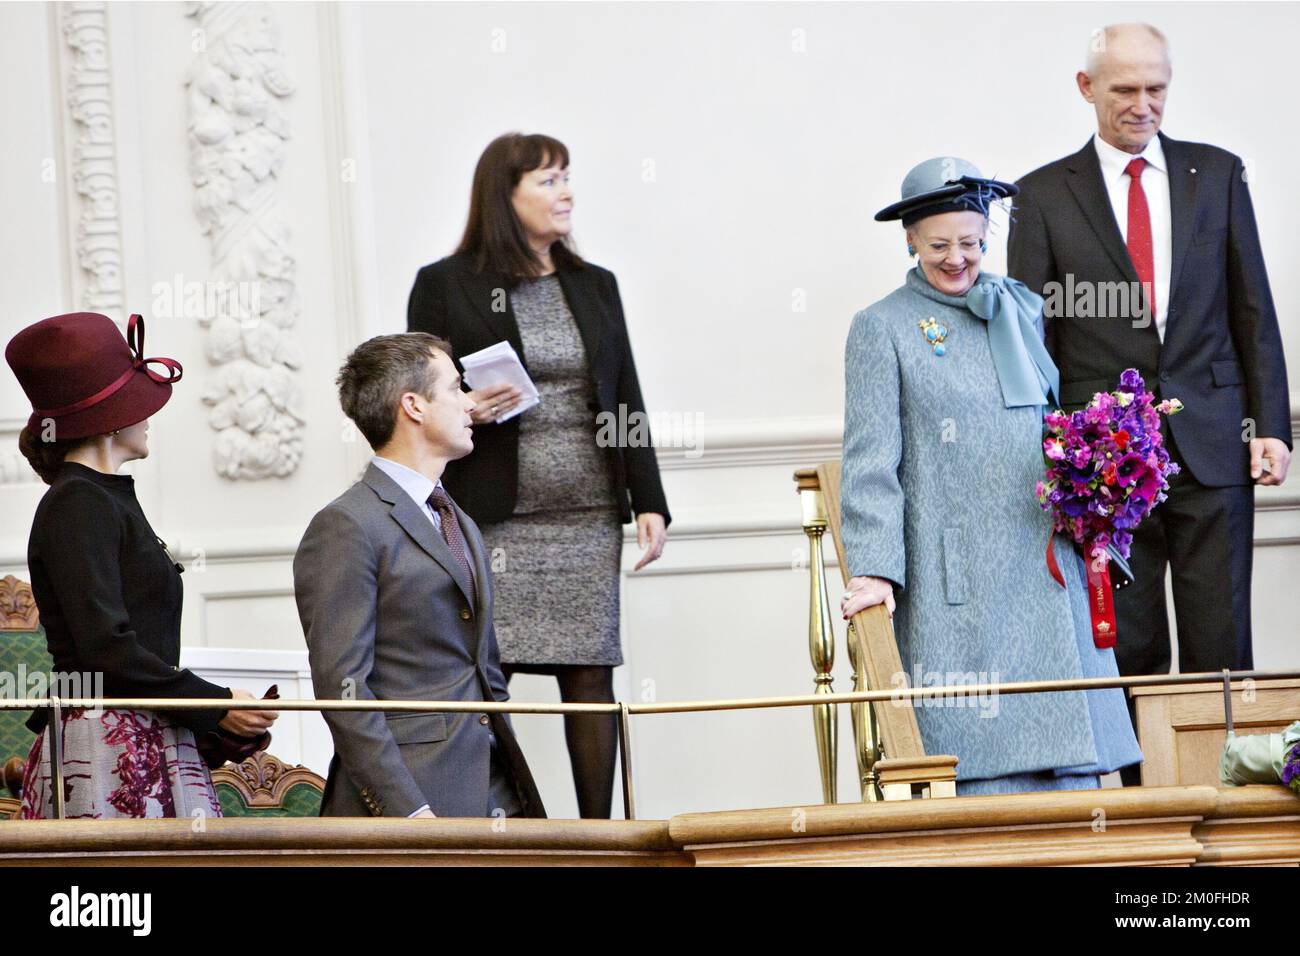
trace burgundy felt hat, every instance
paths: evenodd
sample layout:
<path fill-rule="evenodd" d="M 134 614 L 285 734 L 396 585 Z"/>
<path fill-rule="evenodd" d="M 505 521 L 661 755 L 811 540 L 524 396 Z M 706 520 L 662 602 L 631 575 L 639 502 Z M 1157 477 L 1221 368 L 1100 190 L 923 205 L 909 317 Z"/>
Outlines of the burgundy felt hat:
<path fill-rule="evenodd" d="M 109 317 L 97 313 L 77 312 L 47 318 L 22 330 L 9 342 L 4 356 L 34 408 L 27 428 L 39 435 L 48 419 L 54 423 L 54 440 L 76 439 L 105 434 L 143 421 L 164 406 L 171 396 L 171 385 L 182 378 L 182 366 L 172 358 L 144 358 L 144 320 L 139 314 L 130 315 L 126 339 Z M 149 368 L 150 362 L 163 366 L 165 373 Z"/>

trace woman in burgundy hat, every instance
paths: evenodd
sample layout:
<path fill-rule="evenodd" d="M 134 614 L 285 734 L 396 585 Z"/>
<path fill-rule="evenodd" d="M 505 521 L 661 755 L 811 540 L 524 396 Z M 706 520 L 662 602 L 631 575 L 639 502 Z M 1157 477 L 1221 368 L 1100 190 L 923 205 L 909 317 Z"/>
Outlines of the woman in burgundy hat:
<path fill-rule="evenodd" d="M 148 419 L 167 402 L 183 368 L 171 358 L 143 358 L 144 322 L 138 314 L 130 317 L 126 341 L 110 318 L 91 312 L 50 317 L 19 332 L 4 353 L 34 409 L 20 436 L 20 450 L 49 487 L 36 509 L 29 540 L 28 561 L 34 594 L 54 662 L 54 674 L 102 674 L 105 697 L 253 699 L 249 693 L 218 686 L 178 667 L 182 597 L 180 570 L 150 526 L 135 495 L 133 477 L 117 474 L 124 462 L 147 457 Z M 276 718 L 276 712 L 251 710 L 158 712 L 130 709 L 62 710 L 62 751 L 66 817 L 159 817 L 221 814 L 206 764 L 197 750 L 196 735 L 222 731 L 237 738 L 260 738 Z M 27 724 L 37 734 L 24 773 L 21 818 L 54 817 L 47 710 L 37 710 Z"/>

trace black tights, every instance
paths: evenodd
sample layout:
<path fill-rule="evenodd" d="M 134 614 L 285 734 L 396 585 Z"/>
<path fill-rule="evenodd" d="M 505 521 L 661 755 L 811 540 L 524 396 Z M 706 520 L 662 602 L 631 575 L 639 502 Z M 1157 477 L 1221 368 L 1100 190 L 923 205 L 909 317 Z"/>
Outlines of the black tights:
<path fill-rule="evenodd" d="M 611 814 L 617 745 L 617 719 L 614 715 L 594 714 L 569 714 L 564 716 L 566 742 L 570 755 L 580 818 L 610 819 Z M 567 703 L 601 703 L 614 701 L 612 667 L 577 665 L 501 665 L 507 682 L 514 673 L 540 673 L 556 677 L 562 700 Z"/>

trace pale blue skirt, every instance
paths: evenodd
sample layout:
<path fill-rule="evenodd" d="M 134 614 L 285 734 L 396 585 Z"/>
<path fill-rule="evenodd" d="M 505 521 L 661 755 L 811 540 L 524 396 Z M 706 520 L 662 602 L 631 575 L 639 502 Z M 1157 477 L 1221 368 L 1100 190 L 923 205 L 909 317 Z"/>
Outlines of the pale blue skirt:
<path fill-rule="evenodd" d="M 1125 691 L 1121 688 L 1084 691 L 1088 706 L 1090 727 L 1098 760 L 1093 764 L 981 779 L 957 780 L 957 795 L 1001 794 L 1018 792 L 1099 789 L 1101 775 L 1141 761 L 1142 757 L 1126 704 Z M 1067 557 L 1064 539 L 1058 536 L 1056 554 L 1063 573 L 1071 575 L 1069 594 L 1082 678 L 1118 677 L 1118 670 L 1113 649 L 1098 649 L 1093 642 L 1087 595 L 1086 569 L 1082 558 L 1070 549 Z"/>

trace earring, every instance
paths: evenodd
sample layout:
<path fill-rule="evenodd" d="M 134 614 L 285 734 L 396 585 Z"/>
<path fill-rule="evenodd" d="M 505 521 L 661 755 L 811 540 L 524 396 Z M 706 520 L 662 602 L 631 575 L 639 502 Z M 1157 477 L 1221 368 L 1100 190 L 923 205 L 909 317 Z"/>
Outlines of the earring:
<path fill-rule="evenodd" d="M 118 435 L 120 430 L 116 429 L 110 432 L 111 437 L 112 436 L 116 436 Z"/>
<path fill-rule="evenodd" d="M 909 257 L 916 257 L 916 251 L 914 247 L 909 243 L 907 247 Z"/>
<path fill-rule="evenodd" d="M 980 245 L 981 253 L 983 254 L 987 253 L 987 245 L 984 239 L 980 240 Z"/>

